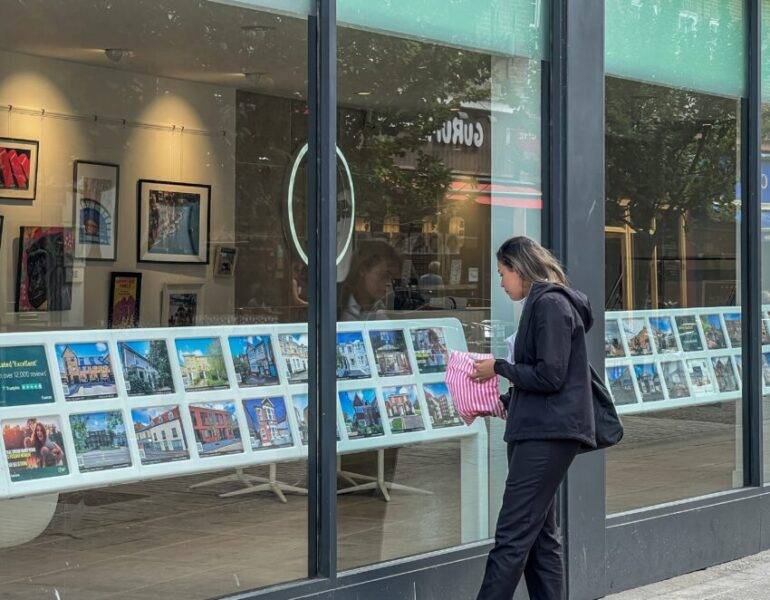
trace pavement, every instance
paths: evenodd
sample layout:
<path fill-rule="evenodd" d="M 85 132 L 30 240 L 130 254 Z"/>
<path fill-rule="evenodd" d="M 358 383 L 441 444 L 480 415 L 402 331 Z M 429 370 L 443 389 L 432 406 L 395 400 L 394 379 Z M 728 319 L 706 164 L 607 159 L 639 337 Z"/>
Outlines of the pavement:
<path fill-rule="evenodd" d="M 654 599 L 683 600 L 770 600 L 770 550 L 765 552 L 639 588 L 616 594 L 606 596 L 604 600 L 650 600 Z"/>

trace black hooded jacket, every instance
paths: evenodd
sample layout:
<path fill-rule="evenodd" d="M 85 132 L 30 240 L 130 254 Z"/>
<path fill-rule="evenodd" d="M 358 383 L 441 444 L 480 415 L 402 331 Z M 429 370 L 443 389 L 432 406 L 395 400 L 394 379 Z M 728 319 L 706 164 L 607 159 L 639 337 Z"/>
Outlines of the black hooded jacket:
<path fill-rule="evenodd" d="M 534 283 L 522 312 L 514 348 L 514 365 L 502 359 L 496 360 L 494 369 L 497 374 L 509 380 L 513 386 L 508 395 L 502 397 L 503 402 L 508 401 L 508 413 L 504 441 L 509 442 L 531 439 L 575 439 L 592 448 L 596 446 L 590 374 L 585 337 L 593 322 L 589 301 L 583 293 L 567 287 L 549 283 Z"/>

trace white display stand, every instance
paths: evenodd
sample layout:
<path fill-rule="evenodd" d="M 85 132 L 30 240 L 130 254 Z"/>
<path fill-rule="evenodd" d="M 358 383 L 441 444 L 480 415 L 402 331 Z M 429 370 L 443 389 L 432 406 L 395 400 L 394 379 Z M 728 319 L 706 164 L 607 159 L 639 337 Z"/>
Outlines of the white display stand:
<path fill-rule="evenodd" d="M 740 306 L 678 309 L 624 311 L 606 312 L 607 338 L 613 321 L 619 323 L 620 339 L 625 356 L 617 357 L 605 356 L 606 377 L 609 388 L 609 370 L 615 367 L 627 367 L 631 376 L 635 402 L 617 405 L 618 414 L 637 414 L 655 411 L 722 402 L 740 398 L 742 383 L 738 366 L 741 359 L 741 348 L 730 341 L 725 320 L 726 315 L 740 315 Z M 651 337 L 651 353 L 644 355 L 631 355 L 628 336 L 621 323 L 627 319 L 642 319 Z M 644 400 L 634 366 L 652 364 L 662 383 L 662 400 Z M 682 360 L 688 392 L 687 396 L 673 397 L 663 375 L 661 363 Z M 663 351 L 657 346 L 650 319 L 667 318 L 672 322 L 676 348 Z M 684 349 L 675 317 L 693 317 L 702 349 L 688 351 Z M 719 389 L 712 359 L 725 357 L 738 386 L 737 390 L 727 391 Z M 701 319 L 712 314 L 718 319 L 724 344 L 723 348 L 709 348 Z M 691 377 L 688 361 L 702 360 L 713 387 L 711 391 L 698 390 Z M 763 352 L 770 350 L 770 345 L 763 345 Z M 770 389 L 764 384 L 763 391 L 768 394 Z M 767 316 L 767 306 L 763 312 Z"/>
<path fill-rule="evenodd" d="M 57 416 L 60 422 L 69 474 L 21 481 L 11 481 L 6 451 L 0 460 L 0 522 L 9 515 L 19 515 L 19 503 L 10 499 L 213 471 L 232 470 L 236 472 L 197 485 L 237 480 L 247 486 L 222 495 L 227 496 L 270 490 L 285 502 L 284 491 L 307 493 L 303 488 L 277 481 L 275 464 L 307 458 L 307 446 L 302 444 L 294 396 L 307 393 L 307 382 L 290 383 L 287 364 L 280 350 L 278 335 L 307 333 L 307 324 L 274 324 L 205 327 L 15 333 L 0 336 L 0 346 L 45 346 L 54 392 L 54 403 L 0 407 L 0 421 Z M 452 439 L 461 439 L 462 542 L 486 537 L 488 527 L 487 434 L 483 420 L 479 419 L 472 425 L 433 428 L 422 384 L 444 382 L 444 372 L 420 374 L 410 333 L 414 329 L 443 328 L 448 349 L 463 350 L 467 348 L 461 324 L 454 318 L 338 323 L 339 332 L 362 332 L 372 375 L 362 379 L 339 381 L 338 392 L 365 389 L 375 390 L 384 430 L 381 436 L 362 438 L 349 438 L 339 401 L 337 419 L 340 436 L 336 446 L 339 454 L 381 450 L 385 448 Z M 120 411 L 125 426 L 131 466 L 86 472 L 79 469 L 70 423 L 70 415 L 106 411 Z M 66 400 L 60 380 L 55 346 L 60 343 L 87 343 L 103 342 L 108 345 L 117 391 L 115 398 Z M 131 413 L 133 408 L 178 406 L 189 459 L 153 464 L 142 464 Z M 174 387 L 173 393 L 129 397 L 118 351 L 118 341 L 165 340 L 169 355 Z M 220 341 L 229 381 L 228 388 L 202 391 L 185 391 L 174 340 L 185 338 L 215 338 Z M 201 456 L 196 443 L 189 406 L 196 403 L 230 401 L 235 403 L 235 415 L 243 446 L 240 452 L 218 456 Z M 256 387 L 238 386 L 228 336 L 270 335 L 279 375 L 278 385 Z M 285 447 L 252 449 L 243 399 L 283 397 L 293 444 Z M 373 330 L 401 330 L 405 338 L 412 374 L 395 377 L 379 377 L 369 334 Z M 394 432 L 386 415 L 383 389 L 387 387 L 415 385 L 424 428 L 418 431 Z M 376 488 L 387 498 L 391 490 L 421 491 L 385 481 L 380 451 L 377 478 L 346 473 L 342 476 L 358 489 L 342 490 L 347 492 Z M 244 473 L 242 469 L 255 465 L 270 465 L 270 477 L 262 478 Z M 31 515 L 26 514 L 18 520 L 33 530 L 28 521 Z M 0 546 L 13 540 L 4 533 L 0 537 Z M 19 500 L 23 503 L 31 505 L 32 500 Z"/>

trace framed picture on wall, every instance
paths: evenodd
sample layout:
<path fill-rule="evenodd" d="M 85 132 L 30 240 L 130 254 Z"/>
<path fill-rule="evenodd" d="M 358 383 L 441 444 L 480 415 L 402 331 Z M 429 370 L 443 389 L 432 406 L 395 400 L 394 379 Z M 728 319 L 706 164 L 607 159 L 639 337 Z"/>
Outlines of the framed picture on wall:
<path fill-rule="evenodd" d="M 140 313 L 141 273 L 121 272 L 112 272 L 110 287 L 108 313 L 108 328 L 138 328 Z"/>
<path fill-rule="evenodd" d="M 34 200 L 36 195 L 36 188 L 37 178 L 39 141 L 5 138 L 0 138 L 0 199 L 21 200 Z"/>
<path fill-rule="evenodd" d="M 176 327 L 192 326 L 196 324 L 199 317 L 203 311 L 203 284 L 164 284 L 161 301 L 161 326 Z"/>
<path fill-rule="evenodd" d="M 214 275 L 221 277 L 231 277 L 234 275 L 234 271 L 237 258 L 237 248 L 230 246 L 218 246 L 215 253 L 214 270 Z"/>
<path fill-rule="evenodd" d="M 137 261 L 144 262 L 195 264 L 209 264 L 210 199 L 212 186 L 149 180 L 138 180 L 138 228 Z"/>
<path fill-rule="evenodd" d="M 16 312 L 64 311 L 71 309 L 72 297 L 72 274 L 74 258 L 74 234 L 72 228 L 58 227 L 22 226 L 20 230 L 17 269 L 15 308 Z"/>
<path fill-rule="evenodd" d="M 84 259 L 112 261 L 116 259 L 119 176 L 119 166 L 114 164 L 83 161 L 77 160 L 74 165 L 74 181 L 73 185 L 75 218 L 75 257 Z"/>

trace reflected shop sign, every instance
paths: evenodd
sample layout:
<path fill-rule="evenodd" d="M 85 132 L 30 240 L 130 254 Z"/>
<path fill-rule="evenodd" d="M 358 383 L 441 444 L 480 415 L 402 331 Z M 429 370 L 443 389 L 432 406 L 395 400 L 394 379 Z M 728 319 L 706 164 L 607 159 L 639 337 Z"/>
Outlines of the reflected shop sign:
<path fill-rule="evenodd" d="M 434 142 L 440 144 L 463 145 L 467 147 L 472 147 L 481 148 L 484 142 L 484 130 L 480 120 L 467 119 L 463 119 L 458 116 L 445 122 L 441 127 L 428 137 L 428 141 Z"/>

